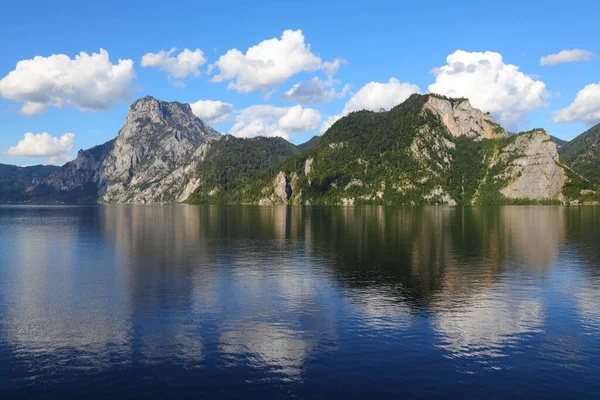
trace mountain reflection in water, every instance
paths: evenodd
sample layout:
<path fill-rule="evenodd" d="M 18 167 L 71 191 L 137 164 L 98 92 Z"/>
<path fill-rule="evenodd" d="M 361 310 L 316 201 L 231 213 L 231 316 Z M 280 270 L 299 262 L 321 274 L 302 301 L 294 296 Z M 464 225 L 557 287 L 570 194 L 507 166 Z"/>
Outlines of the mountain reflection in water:
<path fill-rule="evenodd" d="M 24 396 L 102 396 L 110 393 L 151 397 L 203 394 L 226 397 L 250 397 L 403 395 L 483 397 L 517 396 L 588 397 L 600 389 L 600 245 L 600 208 L 590 207 L 500 207 L 480 208 L 172 206 L 28 207 L 6 206 L 0 210 L 0 394 Z"/>

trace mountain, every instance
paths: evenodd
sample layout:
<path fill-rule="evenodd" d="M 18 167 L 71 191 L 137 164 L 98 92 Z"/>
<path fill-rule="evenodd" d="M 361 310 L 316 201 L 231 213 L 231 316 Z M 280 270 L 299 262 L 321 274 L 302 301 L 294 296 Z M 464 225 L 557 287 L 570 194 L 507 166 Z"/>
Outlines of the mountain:
<path fill-rule="evenodd" d="M 600 184 L 600 123 L 564 145 L 560 150 L 561 158 L 562 161 L 591 182 L 597 185 Z"/>
<path fill-rule="evenodd" d="M 566 146 L 569 142 L 565 140 L 563 140 L 554 136 L 550 135 L 550 139 L 555 143 L 560 154 L 562 148 Z"/>
<path fill-rule="evenodd" d="M 58 167 L 52 166 L 44 166 L 40 165 L 34 166 L 22 167 L 0 164 L 0 202 L 4 203 L 11 202 L 22 202 L 28 200 L 31 196 L 25 191 L 28 187 L 35 185 L 58 169 Z"/>
<path fill-rule="evenodd" d="M 220 134 L 194 115 L 189 105 L 176 102 L 164 102 L 148 96 L 135 101 L 130 107 L 124 124 L 115 139 L 94 148 L 79 151 L 77 158 L 61 167 L 42 167 L 37 171 L 8 167 L 1 182 L 7 194 L 0 201 L 91 203 L 174 203 L 337 204 L 437 204 L 457 205 L 484 204 L 556 203 L 599 200 L 593 177 L 597 158 L 598 130 L 594 128 L 561 148 L 562 160 L 553 139 L 542 129 L 510 135 L 487 114 L 473 107 L 467 99 L 415 94 L 389 111 L 358 111 L 341 118 L 321 137 L 315 137 L 298 147 L 281 138 L 263 138 L 243 139 Z"/>
<path fill-rule="evenodd" d="M 455 99 L 430 94 L 412 96 L 403 103 L 387 111 L 374 112 L 362 111 L 354 112 L 339 120 L 323 135 L 317 146 L 287 160 L 277 168 L 268 170 L 243 193 L 231 194 L 231 198 L 244 198 L 248 202 L 267 204 L 449 204 L 488 204 L 537 202 L 561 202 L 567 200 L 562 193 L 563 186 L 569 181 L 564 167 L 560 165 L 556 146 L 544 130 L 535 130 L 511 136 L 488 115 L 473 107 L 467 99 Z"/>
<path fill-rule="evenodd" d="M 176 102 L 166 102 L 147 96 L 136 101 L 131 105 L 124 125 L 120 130 L 116 139 L 91 149 L 79 152 L 75 160 L 65 165 L 41 182 L 32 192 L 37 193 L 46 191 L 48 196 L 61 200 L 99 201 L 103 202 L 134 203 L 171 202 L 184 201 L 196 187 L 195 166 L 210 142 L 218 139 L 222 136 L 194 115 L 189 105 Z"/>

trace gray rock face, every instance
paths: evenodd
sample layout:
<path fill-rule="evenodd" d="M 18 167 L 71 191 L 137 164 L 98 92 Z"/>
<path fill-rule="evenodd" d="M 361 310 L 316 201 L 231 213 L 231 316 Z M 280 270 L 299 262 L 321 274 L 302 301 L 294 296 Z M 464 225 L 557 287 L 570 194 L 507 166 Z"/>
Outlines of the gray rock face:
<path fill-rule="evenodd" d="M 502 128 L 492 120 L 490 116 L 473 107 L 467 99 L 457 99 L 449 100 L 430 95 L 424 108 L 439 116 L 453 137 L 468 137 L 477 140 L 506 137 L 507 135 L 503 128 Z"/>
<path fill-rule="evenodd" d="M 500 155 L 501 160 L 509 164 L 503 175 L 509 178 L 509 183 L 500 192 L 508 198 L 523 198 L 539 200 L 551 199 L 563 201 L 562 189 L 567 178 L 564 169 L 557 164 L 559 157 L 556 145 L 545 131 L 540 129 L 517 136 L 514 142 L 505 147 Z"/>
<path fill-rule="evenodd" d="M 287 204 L 290 199 L 292 195 L 292 188 L 290 184 L 290 180 L 288 176 L 281 170 L 276 176 L 273 181 L 272 185 L 268 186 L 263 189 L 264 194 L 269 195 L 258 201 L 262 205 L 283 204 Z"/>
<path fill-rule="evenodd" d="M 220 139 L 221 135 L 194 115 L 189 105 L 176 102 L 164 102 L 151 97 L 144 97 L 134 102 L 130 107 L 125 124 L 119 132 L 117 139 L 92 149 L 80 152 L 76 160 L 67 164 L 44 182 L 57 190 L 68 191 L 77 189 L 89 183 L 97 184 L 98 196 L 101 202 L 138 203 L 175 202 L 185 200 L 199 183 L 195 176 L 197 166 L 212 141 Z"/>
<path fill-rule="evenodd" d="M 312 170 L 312 166 L 314 159 L 312 158 L 310 158 L 305 161 L 305 163 L 304 172 L 306 176 L 310 175 L 310 174 Z"/>

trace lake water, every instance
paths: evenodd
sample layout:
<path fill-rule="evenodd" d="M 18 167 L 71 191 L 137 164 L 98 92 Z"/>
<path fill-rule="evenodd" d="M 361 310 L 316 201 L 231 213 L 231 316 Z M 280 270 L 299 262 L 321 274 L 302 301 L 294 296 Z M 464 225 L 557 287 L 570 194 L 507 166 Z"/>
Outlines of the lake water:
<path fill-rule="evenodd" d="M 436 397 L 471 398 L 597 398 L 600 394 L 600 207 L 401 208 L 391 207 L 119 206 L 75 207 L 1 206 L 0 211 L 0 398 L 104 398 L 108 397 L 183 398 L 333 398 Z"/>

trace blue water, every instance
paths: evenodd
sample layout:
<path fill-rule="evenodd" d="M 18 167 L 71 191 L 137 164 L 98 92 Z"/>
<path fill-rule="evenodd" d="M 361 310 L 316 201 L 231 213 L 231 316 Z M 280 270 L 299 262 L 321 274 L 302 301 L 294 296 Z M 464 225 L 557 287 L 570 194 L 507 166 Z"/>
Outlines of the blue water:
<path fill-rule="evenodd" d="M 0 398 L 325 398 L 600 398 L 600 207 L 401 208 L 389 207 L 120 206 L 66 207 L 0 206 Z"/>

